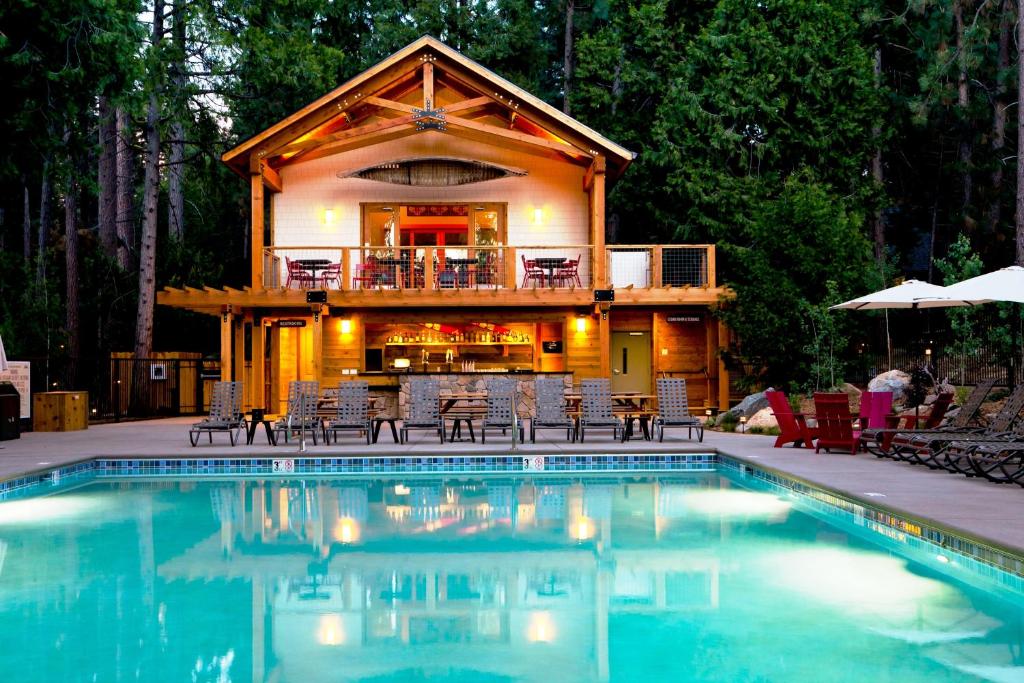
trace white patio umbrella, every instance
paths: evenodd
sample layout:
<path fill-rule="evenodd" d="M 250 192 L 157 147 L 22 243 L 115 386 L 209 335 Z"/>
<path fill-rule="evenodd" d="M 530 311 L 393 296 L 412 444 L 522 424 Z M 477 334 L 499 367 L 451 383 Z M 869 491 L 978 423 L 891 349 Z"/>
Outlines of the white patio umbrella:
<path fill-rule="evenodd" d="M 944 288 L 946 297 L 955 302 L 948 305 L 978 304 L 992 302 L 1007 302 L 1024 303 L 1024 267 L 1016 266 L 1011 266 L 997 271 L 990 272 L 949 286 Z"/>
<path fill-rule="evenodd" d="M 906 280 L 901 284 L 882 290 L 830 307 L 830 309 L 872 310 L 896 308 L 927 308 L 931 307 L 972 305 L 971 303 L 954 301 L 949 297 L 946 288 L 917 280 Z M 886 326 L 888 361 L 889 368 L 892 369 L 892 348 L 888 317 L 886 312 Z"/>

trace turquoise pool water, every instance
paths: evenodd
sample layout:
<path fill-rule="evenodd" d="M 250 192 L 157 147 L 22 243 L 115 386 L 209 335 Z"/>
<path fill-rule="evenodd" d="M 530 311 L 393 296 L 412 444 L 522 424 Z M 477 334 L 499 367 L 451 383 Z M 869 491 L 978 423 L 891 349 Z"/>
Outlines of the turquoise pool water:
<path fill-rule="evenodd" d="M 921 565 L 864 540 L 863 531 L 802 513 L 795 498 L 754 490 L 728 472 L 655 477 L 420 478 L 252 480 L 97 480 L 55 494 L 0 503 L 0 673 L 9 681 L 207 681 L 211 682 L 432 681 L 1024 681 L 1024 614 L 1017 599 L 946 578 L 923 557 Z"/>

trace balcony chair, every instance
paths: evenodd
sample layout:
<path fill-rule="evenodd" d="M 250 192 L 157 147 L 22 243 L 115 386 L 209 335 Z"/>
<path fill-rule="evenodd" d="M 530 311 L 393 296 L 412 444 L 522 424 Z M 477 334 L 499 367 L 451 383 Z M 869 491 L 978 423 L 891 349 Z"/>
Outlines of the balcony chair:
<path fill-rule="evenodd" d="M 538 377 L 535 382 L 535 413 L 530 422 L 530 433 L 531 443 L 536 443 L 536 430 L 541 429 L 566 429 L 566 439 L 575 442 L 576 438 L 573 420 L 566 414 L 565 384 L 561 378 L 543 377 Z"/>
<path fill-rule="evenodd" d="M 319 381 L 291 381 L 289 385 L 289 392 L 287 413 L 274 426 L 275 434 L 284 434 L 284 441 L 287 445 L 290 436 L 297 435 L 301 438 L 304 433 L 309 432 L 316 446 L 319 431 L 320 421 L 317 415 L 317 408 L 319 397 Z"/>
<path fill-rule="evenodd" d="M 515 436 L 515 430 L 518 429 L 520 441 L 524 442 L 524 437 L 516 410 L 517 388 L 518 380 L 514 378 L 489 378 L 486 383 L 486 413 L 481 424 L 481 444 L 486 443 L 486 432 L 488 428 L 501 429 L 504 435 L 509 429 L 513 429 L 513 440 Z"/>
<path fill-rule="evenodd" d="M 833 448 L 848 449 L 851 455 L 856 454 L 859 449 L 859 435 L 855 437 L 853 427 L 854 417 L 849 406 L 849 400 L 846 394 L 815 393 L 814 398 L 816 418 L 819 432 L 814 452 L 819 453 L 823 447 L 829 453 Z"/>
<path fill-rule="evenodd" d="M 356 273 L 353 277 L 353 288 L 375 288 L 380 282 L 380 272 L 378 264 L 377 257 L 372 255 L 367 257 L 364 262 L 357 264 L 356 269 Z"/>
<path fill-rule="evenodd" d="M 697 430 L 698 441 L 703 442 L 704 428 L 699 419 L 691 415 L 689 411 L 686 380 L 681 378 L 659 378 L 656 382 L 658 405 L 658 412 L 653 421 L 653 426 L 659 442 L 663 441 L 666 428 L 671 427 L 685 427 L 688 432 L 688 438 L 692 439 L 692 430 Z"/>
<path fill-rule="evenodd" d="M 555 271 L 554 278 L 556 286 L 573 286 L 582 287 L 582 283 L 579 274 L 579 267 L 582 255 L 578 254 L 576 260 L 569 260 L 562 266 Z"/>
<path fill-rule="evenodd" d="M 287 272 L 287 277 L 285 287 L 286 289 L 291 288 L 292 283 L 295 282 L 299 288 L 310 288 L 315 286 L 315 279 L 312 273 L 306 270 L 297 262 L 292 260 L 287 256 L 285 257 Z"/>
<path fill-rule="evenodd" d="M 621 418 L 615 416 L 611 394 L 610 379 L 584 379 L 581 383 L 582 400 L 581 405 L 581 414 L 579 420 L 579 441 L 584 442 L 586 428 L 611 429 L 616 440 L 625 440 L 625 427 Z"/>
<path fill-rule="evenodd" d="M 444 422 L 441 416 L 439 399 L 440 385 L 439 381 L 435 379 L 412 379 L 410 383 L 410 394 L 406 419 L 402 423 L 400 430 L 400 443 L 406 443 L 408 439 L 408 433 L 409 429 L 436 431 L 442 444 L 445 442 Z"/>
<path fill-rule="evenodd" d="M 214 384 L 209 415 L 201 421 L 192 425 L 189 432 L 189 437 L 192 447 L 197 446 L 201 433 L 207 433 L 211 445 L 213 432 L 226 432 L 233 447 L 239 437 L 239 431 L 245 427 L 245 420 L 241 408 L 242 391 L 240 382 L 227 382 L 221 381 Z"/>
<path fill-rule="evenodd" d="M 339 261 L 338 263 L 331 263 L 319 276 L 320 284 L 321 288 L 327 289 L 330 283 L 334 283 L 336 287 L 340 289 L 342 272 L 341 271 L 342 265 Z"/>
<path fill-rule="evenodd" d="M 524 276 L 522 281 L 521 288 L 526 288 L 529 282 L 539 282 L 539 287 L 544 287 L 546 278 L 544 270 L 538 267 L 535 260 L 527 260 L 525 255 L 520 254 L 524 270 Z"/>
<path fill-rule="evenodd" d="M 371 421 L 369 413 L 368 381 L 344 381 L 339 383 L 337 391 L 337 403 L 335 417 L 327 421 L 323 427 L 323 435 L 325 443 L 329 443 L 329 436 L 333 434 L 336 444 L 338 431 L 350 431 L 355 430 L 365 433 L 367 445 L 371 444 Z"/>
<path fill-rule="evenodd" d="M 788 443 L 793 443 L 795 447 L 811 448 L 814 440 L 818 434 L 818 430 L 807 425 L 805 415 L 793 411 L 784 392 L 778 391 L 766 391 L 766 397 L 780 429 L 780 433 L 773 446 L 779 448 Z"/>

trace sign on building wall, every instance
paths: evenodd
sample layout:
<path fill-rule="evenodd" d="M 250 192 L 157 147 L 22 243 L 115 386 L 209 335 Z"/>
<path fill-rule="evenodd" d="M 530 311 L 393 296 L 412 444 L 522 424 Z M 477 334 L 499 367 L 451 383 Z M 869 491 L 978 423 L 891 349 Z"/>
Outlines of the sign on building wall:
<path fill-rule="evenodd" d="M 686 314 L 684 315 L 670 315 L 666 318 L 668 322 L 683 323 L 697 323 L 702 322 L 703 318 L 701 314 Z"/>
<path fill-rule="evenodd" d="M 6 372 L 0 372 L 0 381 L 7 381 L 12 383 L 20 394 L 20 416 L 23 420 L 31 418 L 31 363 L 27 361 L 10 361 L 8 364 L 10 369 Z"/>
<path fill-rule="evenodd" d="M 563 352 L 563 342 L 560 340 L 556 341 L 546 341 L 542 342 L 542 347 L 543 353 L 548 353 L 557 354 Z"/>
<path fill-rule="evenodd" d="M 280 320 L 278 323 L 279 327 L 286 328 L 288 327 L 293 328 L 301 328 L 306 326 L 306 320 Z"/>

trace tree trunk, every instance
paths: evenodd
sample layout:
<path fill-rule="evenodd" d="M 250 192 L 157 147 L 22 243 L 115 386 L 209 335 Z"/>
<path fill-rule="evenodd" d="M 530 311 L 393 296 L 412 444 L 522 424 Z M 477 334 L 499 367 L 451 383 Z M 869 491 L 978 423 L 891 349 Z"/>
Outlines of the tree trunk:
<path fill-rule="evenodd" d="M 1024 130 L 1024 107 L 1018 105 L 1024 99 L 1024 19 L 1024 0 L 1018 3 L 1017 39 L 1018 87 L 1017 125 L 1018 131 L 1017 154 L 1016 211 L 1016 264 L 1024 267 L 1024 162 L 1024 134 L 1019 133 Z"/>
<path fill-rule="evenodd" d="M 971 203 L 973 190 L 971 168 L 973 146 L 969 116 L 969 101 L 967 45 L 963 17 L 965 3 L 970 4 L 970 0 L 955 0 L 953 8 L 958 52 L 958 93 L 957 104 L 959 109 L 960 139 L 958 154 L 958 164 L 960 168 L 962 183 L 962 204 L 961 209 L 964 225 L 969 225 L 969 207 Z"/>
<path fill-rule="evenodd" d="M 880 269 L 884 274 L 886 237 L 882 208 L 880 206 L 874 215 L 873 224 L 874 248 L 876 261 Z M 882 161 L 881 136 L 881 127 L 877 125 L 871 130 L 877 146 L 871 161 L 872 178 L 880 189 L 884 187 L 884 173 Z M 874 82 L 876 90 L 881 90 L 882 72 L 882 53 L 881 48 L 876 48 L 874 56 Z"/>
<path fill-rule="evenodd" d="M 23 257 L 27 268 L 31 261 L 31 249 L 32 245 L 31 232 L 31 217 L 30 194 L 28 187 L 27 180 L 22 176 L 23 192 Z"/>
<path fill-rule="evenodd" d="M 115 113 L 116 125 L 116 258 L 121 270 L 132 270 L 132 251 L 134 247 L 134 223 L 132 202 L 134 173 L 129 138 L 131 134 L 127 113 L 120 106 Z"/>
<path fill-rule="evenodd" d="M 171 69 L 172 100 L 175 104 L 175 119 L 171 125 L 169 146 L 170 148 L 168 170 L 168 232 L 171 240 L 179 241 L 183 239 L 184 229 L 184 201 L 183 186 L 185 149 L 184 136 L 184 126 L 182 122 L 184 94 L 185 89 L 184 64 L 186 44 L 185 10 L 182 0 L 175 0 L 173 9 L 172 39 L 174 44 L 175 60 Z"/>
<path fill-rule="evenodd" d="M 78 232 L 77 209 L 79 188 L 74 173 L 69 173 L 64 201 L 65 219 L 66 306 L 66 316 L 65 327 L 67 338 L 68 363 L 66 380 L 70 389 L 77 385 L 77 366 L 80 348 L 79 327 L 79 277 Z"/>
<path fill-rule="evenodd" d="M 144 161 L 143 222 L 139 253 L 139 290 L 134 350 L 136 358 L 148 358 L 152 350 L 154 308 L 155 304 L 155 273 L 159 188 L 160 181 L 159 174 L 160 139 L 159 129 L 160 109 L 157 94 L 156 74 L 153 74 L 148 106 L 145 136 L 146 144 Z M 154 0 L 152 45 L 156 49 L 162 41 L 164 16 L 162 0 Z"/>
<path fill-rule="evenodd" d="M 38 231 L 37 240 L 37 258 L 36 281 L 37 286 L 42 286 L 46 276 L 45 262 L 50 216 L 51 187 L 50 182 L 50 164 L 48 159 L 43 161 Z"/>
<path fill-rule="evenodd" d="M 99 153 L 97 179 L 98 201 L 97 221 L 99 242 L 104 253 L 111 259 L 117 258 L 117 157 L 116 153 L 117 141 L 117 126 L 114 114 L 106 97 L 100 97 L 98 107 Z"/>
<path fill-rule="evenodd" d="M 570 115 L 570 99 L 572 83 L 573 69 L 573 49 L 574 45 L 573 32 L 575 0 L 566 0 L 565 11 L 565 33 L 564 42 L 563 85 L 564 94 L 563 107 L 563 112 Z"/>

